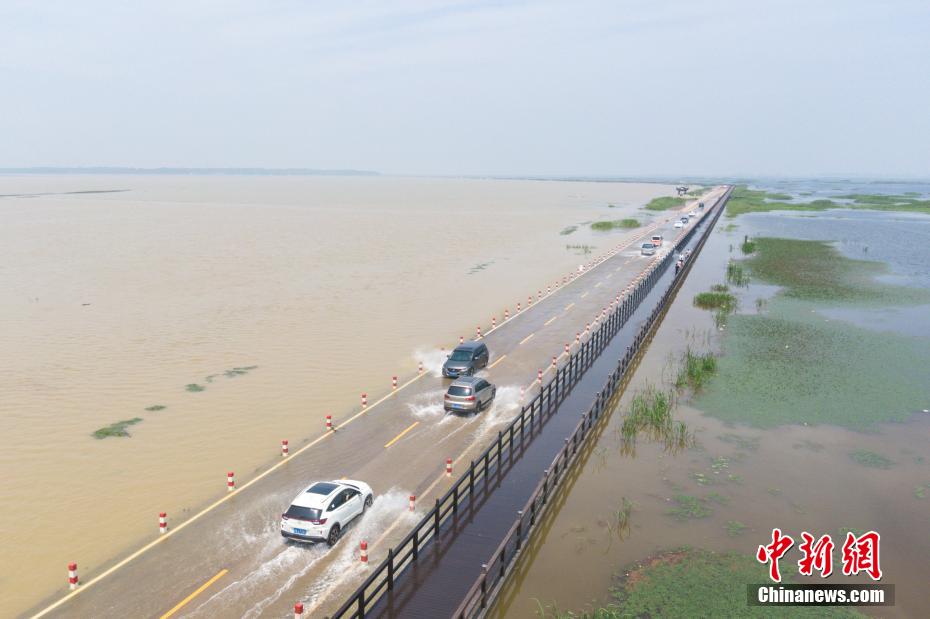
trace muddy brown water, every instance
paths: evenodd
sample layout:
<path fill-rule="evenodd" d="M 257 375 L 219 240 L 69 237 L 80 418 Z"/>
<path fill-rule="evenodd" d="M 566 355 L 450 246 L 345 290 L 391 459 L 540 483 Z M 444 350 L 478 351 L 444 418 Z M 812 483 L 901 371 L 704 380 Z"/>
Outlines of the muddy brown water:
<path fill-rule="evenodd" d="M 541 289 L 595 255 L 565 245 L 586 245 L 605 251 L 626 233 L 593 234 L 583 222 L 632 216 L 653 196 L 674 194 L 673 187 L 651 184 L 338 177 L 262 177 L 0 176 L 0 388 L 0 552 L 0 616 L 18 613 L 66 583 L 66 563 L 77 560 L 81 574 L 155 537 L 160 510 L 175 522 L 224 493 L 227 470 L 244 479 L 279 457 L 280 441 L 287 438 L 294 449 L 322 428 L 325 413 L 348 414 L 365 391 L 371 401 L 389 391 L 391 376 L 412 377 L 422 352 L 450 346 Z M 95 440 L 89 434 L 110 423 L 139 416 L 145 420 L 129 429 L 133 437 Z M 225 376 L 227 369 L 252 366 L 245 374 Z M 187 392 L 187 383 L 207 387 L 200 393 Z M 122 193 L 63 193 L 114 189 Z M 567 236 L 559 233 L 572 224 L 579 228 Z M 144 411 L 153 404 L 167 407 L 159 412 Z"/>
<path fill-rule="evenodd" d="M 930 484 L 930 415 L 917 411 L 907 423 L 880 425 L 875 432 L 864 433 L 827 425 L 793 425 L 763 430 L 739 424 L 727 425 L 681 400 L 675 416 L 696 432 L 698 447 L 675 455 L 640 437 L 635 457 L 621 456 L 620 423 L 634 393 L 648 384 L 659 385 L 673 377 L 672 364 L 687 346 L 717 348 L 719 337 L 710 313 L 692 307 L 692 297 L 722 279 L 730 246 L 742 241 L 742 230 L 729 234 L 714 232 L 664 321 L 592 452 L 577 472 L 556 513 L 550 514 L 515 577 L 507 584 L 492 617 L 532 617 L 542 608 L 580 611 L 604 604 L 623 569 L 660 551 L 687 545 L 754 556 L 757 546 L 771 541 L 771 528 L 778 526 L 799 540 L 802 531 L 839 537 L 843 529 L 876 530 L 881 534 L 882 582 L 896 585 L 896 606 L 868 612 L 882 617 L 922 617 L 930 606 L 928 557 L 930 552 L 930 488 L 921 499 L 914 489 Z M 727 504 L 707 501 L 714 514 L 706 518 L 679 522 L 665 513 L 675 506 L 672 497 L 677 494 L 706 497 L 716 492 Z M 848 454 L 855 449 L 868 449 L 888 456 L 896 463 L 888 470 L 868 468 L 852 461 Z M 633 502 L 629 530 L 621 537 L 613 524 L 625 497 Z M 747 527 L 732 537 L 726 527 L 731 520 Z M 799 559 L 790 552 L 782 562 L 783 568 Z M 830 578 L 834 582 L 858 582 L 839 574 Z M 741 447 L 734 442 L 735 435 L 749 441 Z M 834 566 L 839 565 L 839 551 L 834 549 Z"/>

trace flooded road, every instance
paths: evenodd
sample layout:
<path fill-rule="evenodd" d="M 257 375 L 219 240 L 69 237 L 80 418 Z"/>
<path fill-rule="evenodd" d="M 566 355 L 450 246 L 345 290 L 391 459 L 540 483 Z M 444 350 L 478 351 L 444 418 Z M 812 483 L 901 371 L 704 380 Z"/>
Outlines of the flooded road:
<path fill-rule="evenodd" d="M 540 289 L 615 242 L 619 234 L 592 233 L 584 222 L 634 215 L 648 221 L 637 208 L 655 196 L 673 191 L 661 185 L 381 178 L 235 177 L 81 177 L 0 177 L 0 202 L 5 222 L 0 231 L 0 344 L 6 353 L 0 362 L 0 461 L 4 482 L 0 494 L 0 544 L 4 561 L 18 565 L 0 578 L 1 614 L 19 613 L 63 584 L 65 563 L 79 556 L 86 571 L 152 537 L 160 510 L 180 521 L 223 491 L 227 470 L 244 476 L 278 458 L 283 437 L 295 445 L 319 431 L 324 414 L 350 411 L 363 391 L 373 399 L 389 391 L 391 376 L 410 377 L 429 352 L 451 344 Z M 138 416 L 144 420 L 126 428 L 132 438 L 92 439 L 94 430 Z M 125 192 L 36 195 L 129 188 Z M 425 402 L 420 414 L 431 415 L 431 402 Z"/>
<path fill-rule="evenodd" d="M 817 393 L 797 394 L 786 384 L 783 399 L 773 400 L 760 390 L 755 408 L 781 417 L 749 423 L 729 409 L 717 410 L 727 397 L 727 353 L 745 362 L 745 348 L 734 349 L 728 330 L 735 325 L 718 326 L 711 313 L 693 306 L 692 297 L 723 281 L 729 258 L 743 259 L 739 248 L 745 235 L 838 240 L 834 245 L 843 256 L 887 262 L 889 269 L 878 281 L 910 286 L 917 291 L 930 287 L 926 274 L 930 261 L 924 240 L 930 229 L 930 219 L 889 214 L 828 212 L 819 215 L 775 214 L 742 216 L 734 223 L 723 218 L 703 251 L 591 454 L 571 478 L 556 512 L 546 516 L 540 540 L 530 545 L 522 567 L 503 592 L 494 617 L 552 616 L 558 611 L 590 611 L 613 601 L 610 589 L 622 585 L 632 566 L 658 554 L 686 546 L 753 557 L 758 545 L 771 541 L 771 529 L 777 526 L 799 539 L 801 530 L 842 540 L 848 530 L 860 533 L 872 529 L 881 532 L 883 583 L 895 584 L 896 605 L 864 612 L 885 617 L 920 617 L 930 605 L 927 589 L 930 509 L 930 413 L 926 383 L 911 386 L 906 398 L 885 397 L 882 409 L 863 412 L 850 404 L 849 417 L 836 424 L 838 412 L 817 420 L 818 410 L 801 408 L 793 422 L 786 422 L 781 406 L 816 400 Z M 721 352 L 721 378 L 712 378 L 709 394 L 695 399 L 683 392 L 673 415 L 695 433 L 696 446 L 675 455 L 659 444 L 639 438 L 634 456 L 623 455 L 620 426 L 634 396 L 651 385 L 667 390 L 675 380 L 680 357 L 687 348 Z M 915 346 L 929 351 L 928 315 L 918 305 L 827 308 L 821 303 L 808 320 L 832 325 L 854 339 L 862 328 L 888 337 L 916 337 Z M 739 312 L 749 314 L 773 312 L 777 287 L 754 281 L 743 294 Z M 882 372 L 876 372 L 874 387 L 866 381 L 856 386 L 867 403 L 876 392 L 886 396 Z M 872 351 L 887 373 L 897 371 L 885 349 Z M 896 239 L 897 251 L 877 247 L 889 234 Z M 842 362 L 847 349 L 838 349 L 827 365 Z M 796 569 L 797 552 L 781 562 Z M 840 574 L 827 582 L 858 582 Z M 892 317 L 901 314 L 914 317 L 904 325 Z M 923 400 L 916 409 L 912 395 Z M 757 296 L 769 301 L 755 306 Z"/>

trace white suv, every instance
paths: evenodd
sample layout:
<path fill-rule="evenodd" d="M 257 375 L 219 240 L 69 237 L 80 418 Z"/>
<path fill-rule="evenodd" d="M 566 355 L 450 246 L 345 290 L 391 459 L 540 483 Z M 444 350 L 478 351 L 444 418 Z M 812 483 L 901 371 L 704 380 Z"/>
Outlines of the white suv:
<path fill-rule="evenodd" d="M 373 495 L 371 487 L 362 482 L 349 480 L 315 482 L 297 496 L 288 509 L 282 516 L 281 531 L 282 536 L 288 539 L 306 542 L 317 542 L 324 541 L 331 546 L 335 544 L 348 523 L 364 513 L 366 509 L 372 505 Z"/>

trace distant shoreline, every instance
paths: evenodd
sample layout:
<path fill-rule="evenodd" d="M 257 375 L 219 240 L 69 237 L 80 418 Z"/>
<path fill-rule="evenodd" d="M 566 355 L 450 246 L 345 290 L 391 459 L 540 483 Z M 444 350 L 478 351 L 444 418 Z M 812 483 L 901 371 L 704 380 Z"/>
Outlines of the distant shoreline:
<path fill-rule="evenodd" d="M 364 170 L 341 169 L 327 170 L 296 168 L 196 168 L 174 167 L 145 168 L 127 167 L 99 167 L 42 167 L 0 168 L 0 174 L 13 174 L 98 175 L 234 175 L 260 176 L 273 175 L 298 176 L 379 176 L 380 172 Z"/>

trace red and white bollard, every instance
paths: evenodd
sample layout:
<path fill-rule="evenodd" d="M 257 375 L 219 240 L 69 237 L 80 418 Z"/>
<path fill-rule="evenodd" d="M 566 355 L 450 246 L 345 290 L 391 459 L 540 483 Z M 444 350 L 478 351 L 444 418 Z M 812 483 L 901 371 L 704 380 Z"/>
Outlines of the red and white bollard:
<path fill-rule="evenodd" d="M 367 407 L 367 394 L 362 392 L 361 397 L 361 405 L 363 409 Z"/>
<path fill-rule="evenodd" d="M 491 322 L 492 329 L 496 328 L 496 317 L 493 317 L 492 315 Z"/>
<path fill-rule="evenodd" d="M 538 370 L 537 382 L 541 385 L 542 381 L 543 372 L 540 368 L 540 370 Z"/>
<path fill-rule="evenodd" d="M 564 346 L 564 350 L 565 354 L 569 354 L 570 352 L 570 346 L 567 342 Z"/>
<path fill-rule="evenodd" d="M 281 443 L 281 453 L 282 457 L 287 457 L 289 454 L 289 445 L 288 440 L 282 440 Z"/>
<path fill-rule="evenodd" d="M 589 330 L 590 332 L 590 323 L 586 323 L 585 332 L 586 334 Z"/>
<path fill-rule="evenodd" d="M 74 590 L 78 587 L 79 583 L 77 572 L 77 564 L 73 562 L 68 564 L 68 571 L 69 589 Z"/>
<path fill-rule="evenodd" d="M 525 387 L 521 386 L 520 391 L 520 400 L 521 404 L 524 400 L 525 392 Z"/>
<path fill-rule="evenodd" d="M 505 309 L 504 315 L 504 319 L 505 321 L 509 319 L 509 309 Z"/>
<path fill-rule="evenodd" d="M 517 312 L 518 314 L 521 310 L 521 305 L 519 301 L 517 304 Z"/>
<path fill-rule="evenodd" d="M 551 286 L 547 286 L 547 295 L 550 294 L 551 294 Z"/>
<path fill-rule="evenodd" d="M 409 498 L 409 506 L 408 508 L 410 512 L 416 511 L 415 510 L 415 503 L 416 499 L 415 495 L 410 495 Z"/>
<path fill-rule="evenodd" d="M 304 607 L 302 603 L 298 602 L 294 606 L 294 615 L 295 619 L 302 619 L 304 611 Z"/>
<path fill-rule="evenodd" d="M 368 546 L 367 541 L 363 540 L 360 543 L 360 553 L 359 557 L 361 562 L 367 565 L 368 561 Z"/>
<path fill-rule="evenodd" d="M 332 431 L 333 429 L 332 416 L 330 415 L 326 415 L 325 418 L 325 422 L 326 430 L 328 431 Z M 363 397 L 363 406 L 366 404 L 364 400 L 364 394 Z"/>
<path fill-rule="evenodd" d="M 419 361 L 418 366 L 418 374 L 422 374 L 424 369 L 423 367 L 423 363 Z"/>
<path fill-rule="evenodd" d="M 451 458 L 447 458 L 446 463 L 446 476 L 451 478 L 452 476 L 452 468 L 453 462 Z"/>
<path fill-rule="evenodd" d="M 557 365 L 557 357 L 555 356 L 552 357 L 552 362 L 551 364 L 554 369 Z"/>
<path fill-rule="evenodd" d="M 477 326 L 476 329 L 476 339 L 480 339 L 482 337 L 481 330 L 480 326 Z"/>
<path fill-rule="evenodd" d="M 392 376 L 392 390 L 396 390 L 397 388 L 397 376 Z"/>
<path fill-rule="evenodd" d="M 167 531 L 167 516 L 166 512 L 159 512 L 159 533 L 164 535 Z"/>
<path fill-rule="evenodd" d="M 462 336 L 460 336 L 460 344 L 463 344 L 464 342 L 464 337 Z"/>
<path fill-rule="evenodd" d="M 227 472 L 227 491 L 232 492 L 235 488 L 235 481 L 234 472 Z"/>
<path fill-rule="evenodd" d="M 580 332 L 576 332 L 576 343 L 580 343 Z"/>

